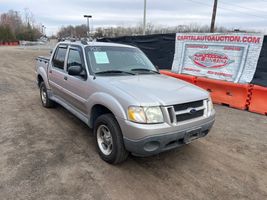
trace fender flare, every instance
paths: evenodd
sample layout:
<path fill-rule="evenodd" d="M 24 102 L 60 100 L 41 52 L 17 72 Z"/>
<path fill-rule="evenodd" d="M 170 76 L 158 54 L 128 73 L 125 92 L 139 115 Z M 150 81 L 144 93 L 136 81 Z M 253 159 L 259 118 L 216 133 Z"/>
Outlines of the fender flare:
<path fill-rule="evenodd" d="M 101 105 L 105 107 L 111 111 L 115 116 L 116 117 L 124 119 L 127 119 L 127 117 L 124 109 L 117 99 L 110 95 L 110 94 L 102 92 L 98 92 L 91 95 L 88 100 L 88 108 L 90 115 L 90 120 L 88 121 L 91 121 L 91 116 L 92 108 L 96 105 Z"/>
<path fill-rule="evenodd" d="M 41 76 L 45 84 L 46 88 L 50 90 L 51 89 L 48 82 L 47 74 L 45 70 L 45 69 L 40 67 L 39 69 L 38 67 L 37 76 L 38 79 L 38 76 Z"/>

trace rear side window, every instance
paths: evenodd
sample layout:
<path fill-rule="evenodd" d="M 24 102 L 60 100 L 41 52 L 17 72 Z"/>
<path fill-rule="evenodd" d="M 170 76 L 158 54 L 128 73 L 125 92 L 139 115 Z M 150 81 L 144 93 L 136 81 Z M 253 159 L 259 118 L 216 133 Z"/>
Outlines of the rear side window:
<path fill-rule="evenodd" d="M 68 68 L 71 66 L 79 66 L 83 67 L 82 62 L 81 55 L 79 51 L 74 49 L 70 49 L 69 51 L 67 63 L 67 70 L 68 72 Z"/>
<path fill-rule="evenodd" d="M 62 69 L 63 71 L 64 67 L 64 63 L 67 50 L 67 48 L 65 47 L 58 47 L 58 48 L 53 58 L 53 66 L 56 68 Z"/>

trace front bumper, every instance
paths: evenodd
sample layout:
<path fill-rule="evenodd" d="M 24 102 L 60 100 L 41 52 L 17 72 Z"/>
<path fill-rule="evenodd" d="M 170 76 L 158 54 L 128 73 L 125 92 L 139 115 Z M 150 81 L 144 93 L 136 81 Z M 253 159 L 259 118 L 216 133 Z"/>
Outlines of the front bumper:
<path fill-rule="evenodd" d="M 210 117 L 206 118 L 202 118 L 195 121 L 180 125 L 176 126 L 172 126 L 168 124 L 162 124 L 148 125 L 136 124 L 125 120 L 123 124 L 121 120 L 119 123 L 123 132 L 125 148 L 130 152 L 136 155 L 143 156 L 147 156 L 155 154 L 175 148 L 183 145 L 187 143 L 186 138 L 189 132 L 196 130 L 198 130 L 199 133 L 197 138 L 206 136 L 212 127 L 214 123 L 215 119 L 215 111 Z"/>

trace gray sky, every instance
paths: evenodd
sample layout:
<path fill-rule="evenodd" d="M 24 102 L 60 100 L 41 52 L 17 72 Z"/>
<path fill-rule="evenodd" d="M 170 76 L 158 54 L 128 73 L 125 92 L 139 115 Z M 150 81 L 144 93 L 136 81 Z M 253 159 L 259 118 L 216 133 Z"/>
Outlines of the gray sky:
<path fill-rule="evenodd" d="M 44 24 L 47 27 L 46 32 L 48 35 L 55 34 L 61 26 L 72 25 L 76 25 L 86 23 L 83 14 L 89 14 L 93 15 L 92 23 L 94 27 L 105 26 L 133 26 L 142 22 L 143 12 L 143 0 L 69 0 L 55 0 L 51 1 L 41 0 L 0 0 L 0 13 L 5 12 L 11 9 L 22 12 L 26 7 L 35 15 L 36 22 Z M 157 25 L 173 26 L 178 25 L 184 25 L 194 23 L 202 25 L 209 25 L 211 16 L 213 0 L 153 0 L 147 0 L 147 21 Z M 230 28 L 249 29 L 258 30 L 267 33 L 267 0 L 219 0 L 216 24 L 219 26 L 224 26 Z"/>

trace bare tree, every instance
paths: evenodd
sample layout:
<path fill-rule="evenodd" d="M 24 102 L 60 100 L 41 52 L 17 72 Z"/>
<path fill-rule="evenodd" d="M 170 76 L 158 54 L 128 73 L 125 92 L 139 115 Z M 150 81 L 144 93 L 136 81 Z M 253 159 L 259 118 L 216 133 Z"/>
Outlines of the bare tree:
<path fill-rule="evenodd" d="M 33 14 L 28 10 L 26 8 L 24 15 L 24 21 L 18 11 L 11 10 L 6 13 L 2 13 L 0 16 L 0 29 L 1 27 L 0 34 L 0 40 L 35 40 L 40 37 L 41 33 L 41 29 L 40 27 L 35 25 L 35 22 Z M 6 35 L 8 31 L 8 36 L 6 36 Z M 8 37 L 9 39 L 6 38 Z"/>
<path fill-rule="evenodd" d="M 87 29 L 86 25 L 82 25 L 74 26 L 70 25 L 66 27 L 62 26 L 58 32 L 57 35 L 60 38 L 65 38 L 69 37 L 76 38 L 74 37 L 79 38 L 86 37 L 87 35 Z"/>
<path fill-rule="evenodd" d="M 199 32 L 203 33 L 207 32 L 208 33 L 210 29 L 208 25 L 200 25 L 196 23 L 192 23 L 187 25 L 167 26 L 159 25 L 155 25 L 151 23 L 147 23 L 146 29 L 146 33 L 149 34 L 158 34 L 175 33 L 179 32 L 183 33 L 190 32 Z M 139 25 L 134 26 L 130 26 L 104 27 L 106 28 L 100 27 L 96 28 L 94 34 L 92 35 L 96 38 L 106 37 L 110 37 L 129 36 L 142 35 L 143 30 L 142 25 L 142 23 L 137 24 Z M 72 27 L 74 26 L 69 26 L 67 27 L 62 27 L 58 33 L 58 37 L 80 37 L 80 34 L 78 34 L 77 29 L 78 26 Z M 226 32 L 233 31 L 224 27 L 215 27 L 216 32 Z M 76 32 L 74 31 L 70 31 L 74 29 Z M 81 25 L 84 26 L 86 25 Z"/>

